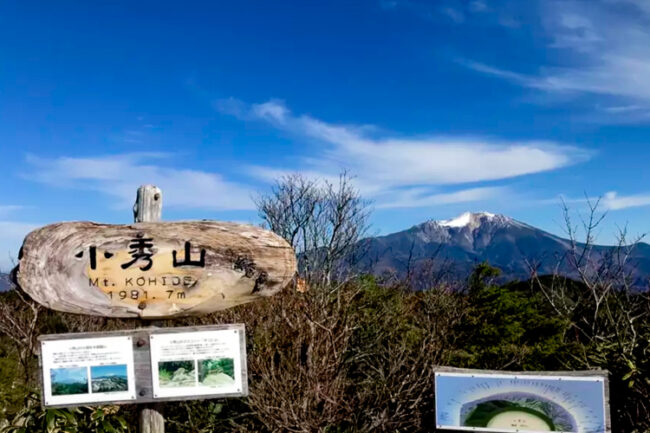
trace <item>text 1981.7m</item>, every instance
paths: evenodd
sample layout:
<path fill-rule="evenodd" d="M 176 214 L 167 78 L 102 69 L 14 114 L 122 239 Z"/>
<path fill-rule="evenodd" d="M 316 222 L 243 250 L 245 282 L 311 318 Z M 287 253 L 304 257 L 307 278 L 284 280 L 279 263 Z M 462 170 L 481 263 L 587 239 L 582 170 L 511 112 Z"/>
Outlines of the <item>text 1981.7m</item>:
<path fill-rule="evenodd" d="M 110 291 L 106 292 L 110 299 L 118 299 L 123 300 L 127 299 L 137 300 L 141 298 L 144 299 L 149 299 L 147 290 L 122 290 L 120 291 Z M 166 290 L 161 298 L 164 299 L 185 299 L 186 295 L 185 291 L 179 290 Z M 152 299 L 156 299 L 154 296 Z"/>

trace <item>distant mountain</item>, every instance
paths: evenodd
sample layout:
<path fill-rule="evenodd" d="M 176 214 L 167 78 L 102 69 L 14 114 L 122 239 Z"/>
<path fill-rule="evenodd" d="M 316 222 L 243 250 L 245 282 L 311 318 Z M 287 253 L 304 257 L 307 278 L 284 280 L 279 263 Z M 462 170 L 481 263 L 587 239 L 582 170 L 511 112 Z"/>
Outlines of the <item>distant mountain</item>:
<path fill-rule="evenodd" d="M 447 273 L 464 278 L 478 262 L 486 261 L 503 271 L 503 280 L 525 279 L 530 277 L 532 265 L 539 274 L 551 274 L 557 269 L 564 275 L 572 276 L 567 257 L 571 247 L 570 241 L 506 216 L 487 213 L 466 213 L 450 220 L 428 221 L 397 233 L 365 239 L 362 243 L 365 251 L 364 258 L 355 267 L 359 271 L 403 279 L 408 274 L 427 273 L 434 274 Z M 644 285 L 650 275 L 650 244 L 638 243 L 630 260 L 630 270 L 634 271 L 635 285 Z M 595 256 L 603 257 L 613 251 L 613 247 L 598 246 L 593 249 Z"/>
<path fill-rule="evenodd" d="M 4 292 L 9 290 L 11 288 L 10 277 L 9 279 L 9 274 L 1 273 L 0 274 L 0 292 Z"/>
<path fill-rule="evenodd" d="M 128 382 L 126 377 L 122 376 L 117 376 L 114 375 L 110 376 L 105 376 L 94 378 L 92 380 L 92 392 L 105 392 L 128 391 Z"/>

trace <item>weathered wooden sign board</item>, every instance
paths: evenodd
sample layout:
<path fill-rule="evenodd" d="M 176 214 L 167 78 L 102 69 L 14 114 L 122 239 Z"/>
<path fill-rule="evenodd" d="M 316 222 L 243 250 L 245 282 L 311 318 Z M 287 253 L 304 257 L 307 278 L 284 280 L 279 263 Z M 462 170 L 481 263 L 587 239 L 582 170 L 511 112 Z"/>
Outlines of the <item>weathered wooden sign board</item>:
<path fill-rule="evenodd" d="M 293 248 L 278 235 L 255 226 L 214 221 L 160 222 L 162 207 L 162 191 L 153 185 L 143 185 L 138 189 L 134 212 L 135 223 L 127 225 L 111 225 L 86 222 L 72 222 L 49 225 L 28 234 L 20 251 L 17 278 L 20 287 L 36 301 L 51 309 L 98 316 L 149 319 L 169 318 L 209 313 L 275 294 L 290 283 L 296 274 L 297 263 Z M 40 336 L 41 353 L 43 405 L 47 407 L 65 407 L 98 403 L 153 403 L 140 405 L 139 427 L 140 433 L 164 433 L 164 420 L 158 402 L 178 400 L 244 396 L 248 394 L 244 325 L 216 325 L 204 327 L 182 328 L 144 328 L 126 331 L 53 335 Z"/>
<path fill-rule="evenodd" d="M 156 318 L 203 314 L 223 309 L 275 294 L 292 280 L 296 271 L 296 258 L 292 248 L 283 238 L 269 231 L 254 226 L 232 223 L 209 221 L 191 222 L 161 222 L 124 225 L 110 225 L 85 222 L 62 223 L 45 226 L 28 234 L 22 247 L 17 275 L 19 284 L 33 299 L 49 308 L 67 312 L 98 315 L 108 317 L 127 317 Z"/>
<path fill-rule="evenodd" d="M 568 432 L 610 433 L 611 429 L 609 412 L 607 371 L 536 372 L 511 372 L 442 368 L 435 373 L 436 421 L 437 429 L 458 431 L 513 432 L 526 432 L 533 433 L 553 431 Z"/>
<path fill-rule="evenodd" d="M 43 407 L 67 407 L 106 402 L 113 404 L 128 404 L 211 398 L 240 397 L 248 395 L 245 340 L 245 329 L 243 324 L 192 327 L 164 328 L 146 328 L 112 332 L 44 335 L 40 337 L 41 349 L 39 359 L 42 371 Z"/>

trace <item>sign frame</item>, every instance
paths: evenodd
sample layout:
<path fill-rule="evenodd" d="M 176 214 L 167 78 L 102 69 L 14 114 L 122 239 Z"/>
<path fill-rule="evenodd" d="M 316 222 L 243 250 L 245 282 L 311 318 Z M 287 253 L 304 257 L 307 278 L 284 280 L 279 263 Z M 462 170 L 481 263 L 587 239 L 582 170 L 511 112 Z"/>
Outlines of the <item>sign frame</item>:
<path fill-rule="evenodd" d="M 94 339 L 109 337 L 130 337 L 133 345 L 133 370 L 135 377 L 135 399 L 72 403 L 66 404 L 45 404 L 45 384 L 47 371 L 44 367 L 42 350 L 39 350 L 40 385 L 42 394 L 41 405 L 43 409 L 50 408 L 131 404 L 158 403 L 162 402 L 196 400 L 248 396 L 248 378 L 246 352 L 246 336 L 244 323 L 224 324 L 167 328 L 149 327 L 131 330 L 54 334 L 43 335 L 38 338 L 40 345 L 44 343 L 63 340 Z M 238 333 L 238 339 L 241 371 L 235 372 L 240 374 L 241 392 L 235 392 L 191 395 L 168 397 L 154 397 L 150 337 L 158 335 L 212 331 L 221 331 L 224 330 L 231 330 Z"/>
<path fill-rule="evenodd" d="M 586 381 L 590 380 L 603 382 L 603 414 L 604 428 L 603 433 L 612 433 L 611 424 L 610 401 L 609 395 L 610 389 L 608 378 L 609 372 L 606 370 L 599 369 L 580 371 L 528 371 L 524 372 L 495 370 L 467 369 L 450 367 L 437 367 L 434 373 L 434 389 L 436 416 L 435 414 L 436 429 L 443 431 L 456 432 L 472 431 L 495 432 L 503 432 L 507 431 L 512 432 L 518 431 L 524 433 L 529 430 L 515 430 L 517 429 L 506 430 L 493 428 L 475 427 L 469 427 L 445 425 L 440 424 L 440 420 L 437 413 L 440 401 L 438 390 L 438 376 L 456 376 L 470 378 L 482 378 L 535 380 L 533 379 L 544 380 L 573 380 Z"/>
<path fill-rule="evenodd" d="M 113 401 L 136 401 L 136 387 L 134 367 L 132 336 L 105 336 L 95 338 L 78 338 L 41 341 L 41 369 L 43 404 L 49 406 L 87 404 L 100 404 Z M 122 381 L 126 381 L 126 389 L 107 391 L 93 391 L 94 385 L 94 380 L 104 377 L 115 381 L 116 371 L 119 371 Z M 54 394 L 55 371 L 57 376 L 63 377 L 58 385 L 71 391 Z M 95 377 L 95 373 L 102 374 L 97 370 L 104 370 L 103 376 Z M 121 381 L 120 386 L 125 385 Z M 81 391 L 84 387 L 86 392 Z"/>

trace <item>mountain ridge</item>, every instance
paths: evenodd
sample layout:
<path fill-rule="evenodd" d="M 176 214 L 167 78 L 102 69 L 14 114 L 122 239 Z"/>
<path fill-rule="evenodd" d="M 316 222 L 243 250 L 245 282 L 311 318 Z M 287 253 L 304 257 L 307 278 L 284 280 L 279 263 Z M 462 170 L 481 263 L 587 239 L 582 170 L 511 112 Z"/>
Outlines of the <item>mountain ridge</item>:
<path fill-rule="evenodd" d="M 4 273 L 0 272 L 0 292 L 4 292 L 9 290 L 12 286 L 10 279 L 10 275 L 8 273 Z"/>
<path fill-rule="evenodd" d="M 534 267 L 538 274 L 550 274 L 558 270 L 565 276 L 574 276 L 567 261 L 572 245 L 571 241 L 505 215 L 482 212 L 466 212 L 454 218 L 446 220 L 429 220 L 398 232 L 361 240 L 365 255 L 355 267 L 358 271 L 381 275 L 390 275 L 399 279 L 426 265 L 434 272 L 443 271 L 442 266 L 452 266 L 451 275 L 465 277 L 477 263 L 485 261 L 502 270 L 504 280 L 528 279 Z M 650 276 L 650 245 L 639 242 L 629 269 L 634 275 L 635 285 L 644 284 Z M 595 244 L 592 249 L 597 257 L 604 257 L 616 247 Z"/>

